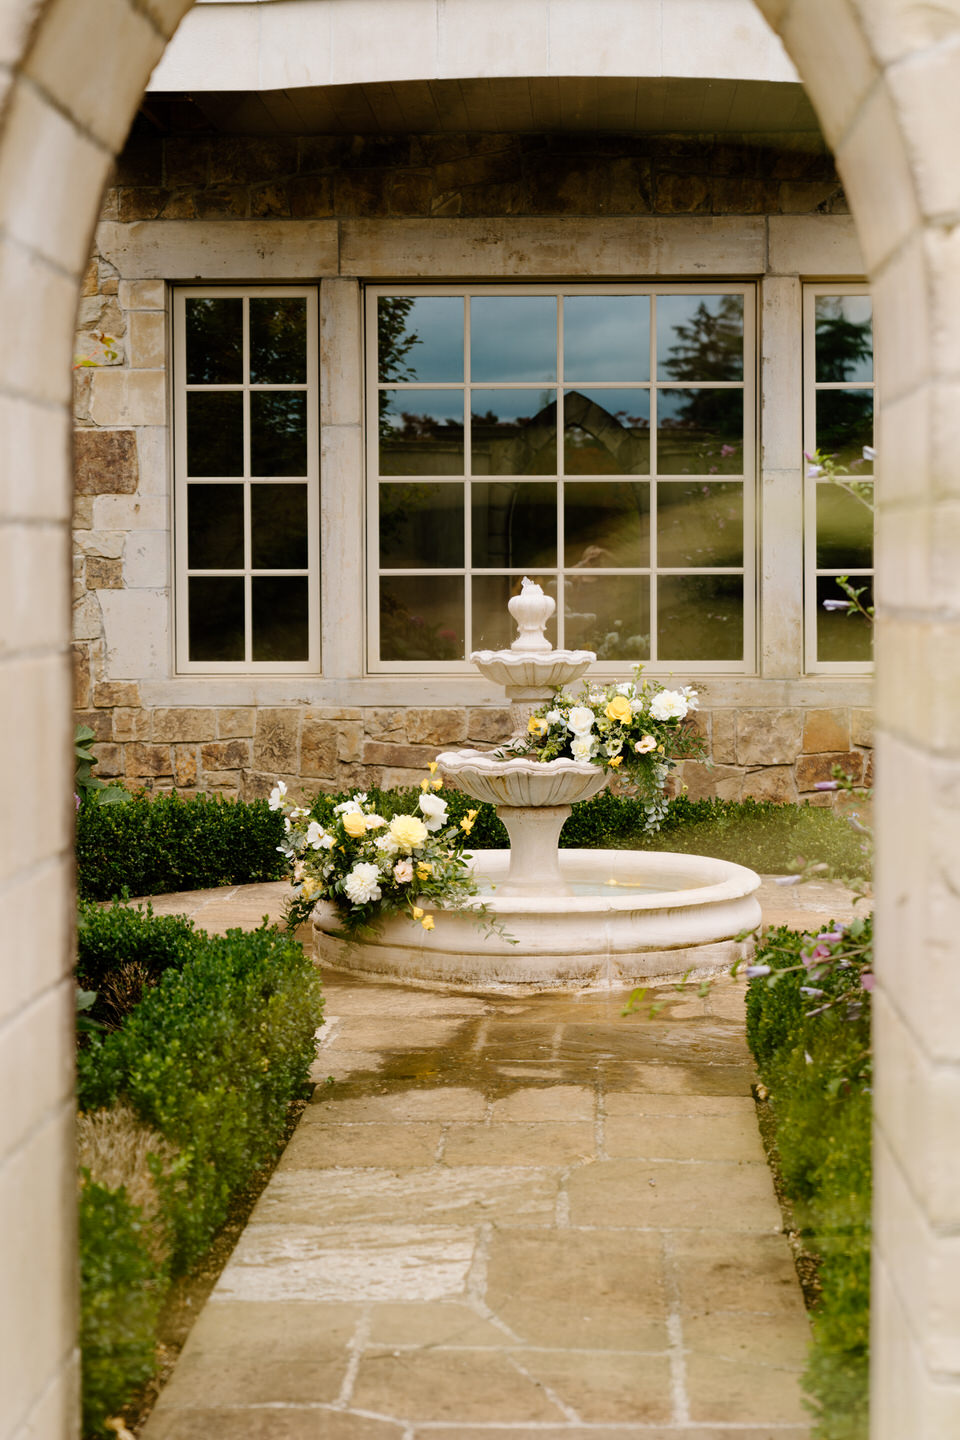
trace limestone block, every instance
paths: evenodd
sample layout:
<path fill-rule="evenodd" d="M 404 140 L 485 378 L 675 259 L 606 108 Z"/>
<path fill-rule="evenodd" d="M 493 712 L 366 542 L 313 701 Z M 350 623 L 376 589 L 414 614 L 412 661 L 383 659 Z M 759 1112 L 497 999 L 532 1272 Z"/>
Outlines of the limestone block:
<path fill-rule="evenodd" d="M 299 778 L 292 774 L 265 773 L 253 770 L 243 773 L 243 783 L 242 788 L 245 800 L 267 799 L 279 779 L 284 779 L 292 796 L 295 787 L 299 789 Z M 230 783 L 236 783 L 236 773 L 231 773 L 230 778 Z"/>
<path fill-rule="evenodd" d="M 76 640 L 95 640 L 100 638 L 102 633 L 102 615 L 97 595 L 89 591 L 73 608 L 73 635 Z"/>
<path fill-rule="evenodd" d="M 166 527 L 169 517 L 167 501 L 163 496 L 135 495 L 106 495 L 93 497 L 93 519 L 96 527 L 121 531 L 161 531 Z"/>
<path fill-rule="evenodd" d="M 139 370 L 113 369 L 92 371 L 90 415 L 94 425 L 101 426 L 162 425 L 166 422 L 166 378 L 163 370 Z"/>
<path fill-rule="evenodd" d="M 98 707 L 110 708 L 118 706 L 129 707 L 138 707 L 140 703 L 140 697 L 139 686 L 132 682 L 119 682 L 107 681 L 98 683 L 94 686 L 93 699 L 94 705 Z"/>
<path fill-rule="evenodd" d="M 377 740 L 403 741 L 406 734 L 406 710 L 398 708 L 376 708 L 364 709 L 363 716 L 365 730 L 368 737 Z"/>
<path fill-rule="evenodd" d="M 151 311 L 131 312 L 129 319 L 128 353 L 131 366 L 138 369 L 162 368 L 166 362 L 166 317 L 163 312 Z"/>
<path fill-rule="evenodd" d="M 801 712 L 794 708 L 778 710 L 773 709 L 741 710 L 737 712 L 736 731 L 736 762 L 742 765 L 780 765 L 793 763 L 801 750 Z"/>
<path fill-rule="evenodd" d="M 812 790 L 817 783 L 831 780 L 833 767 L 838 766 L 846 773 L 852 776 L 855 783 L 861 783 L 863 776 L 863 755 L 857 751 L 803 755 L 797 760 L 796 771 L 797 785 L 801 791 Z"/>
<path fill-rule="evenodd" d="M 89 556 L 86 563 L 86 579 L 87 587 L 92 590 L 109 589 L 119 589 L 123 586 L 122 563 L 119 559 L 109 559 L 93 556 Z"/>
<path fill-rule="evenodd" d="M 139 478 L 135 432 L 131 429 L 102 430 L 83 428 L 74 431 L 74 470 L 75 492 L 79 495 L 132 494 L 136 492 Z"/>
<path fill-rule="evenodd" d="M 202 770 L 206 772 L 224 772 L 248 768 L 251 762 L 251 741 L 247 739 L 233 739 L 218 741 L 202 745 L 200 753 Z"/>
<path fill-rule="evenodd" d="M 363 765 L 384 765 L 411 769 L 420 766 L 419 780 L 424 778 L 423 771 L 436 756 L 436 747 L 373 741 L 368 740 L 364 744 L 362 754 Z"/>
<path fill-rule="evenodd" d="M 217 710 L 217 734 L 220 739 L 233 738 L 251 738 L 254 734 L 256 719 L 256 711 L 251 707 L 231 707 Z"/>
<path fill-rule="evenodd" d="M 165 284 L 160 280 L 120 280 L 118 294 L 120 307 L 126 311 L 143 310 L 163 311 L 166 303 Z"/>
<path fill-rule="evenodd" d="M 769 274 L 789 276 L 813 273 L 828 273 L 840 276 L 863 277 L 865 266 L 852 218 L 846 215 L 816 216 L 768 216 L 767 223 L 769 238 Z"/>
<path fill-rule="evenodd" d="M 128 776 L 149 777 L 172 777 L 173 771 L 170 747 L 166 745 L 137 743 L 131 743 L 126 748 L 126 772 Z"/>
<path fill-rule="evenodd" d="M 131 588 L 151 588 L 164 585 L 170 580 L 169 532 L 165 530 L 139 530 L 130 534 L 125 550 L 123 568 L 124 583 Z"/>
<path fill-rule="evenodd" d="M 292 708 L 263 708 L 258 710 L 253 755 L 254 770 L 276 777 L 298 774 L 298 737 L 300 722 L 300 711 Z"/>
<path fill-rule="evenodd" d="M 137 709 L 117 708 L 112 711 L 112 730 L 114 741 L 127 742 L 135 740 L 145 740 L 149 738 L 150 722 L 150 712 Z"/>
<path fill-rule="evenodd" d="M 136 431 L 140 474 L 139 491 L 141 495 L 148 496 L 160 495 L 167 496 L 170 490 L 170 481 L 167 450 L 168 432 L 164 427 L 141 427 Z"/>
<path fill-rule="evenodd" d="M 76 337 L 74 345 L 75 362 L 83 362 L 92 367 L 98 368 L 123 365 L 125 357 L 125 349 L 123 341 L 117 337 L 117 326 L 111 330 L 100 332 L 80 332 Z"/>
<path fill-rule="evenodd" d="M 338 273 L 338 222 L 322 220 L 254 220 L 240 226 L 228 220 L 143 222 L 132 226 L 105 221 L 98 227 L 97 240 L 101 252 L 125 274 L 161 280 L 195 280 L 199 272 L 209 280 L 275 281 L 278 274 L 291 281 Z M 137 423 L 164 423 L 143 419 Z"/>
<path fill-rule="evenodd" d="M 301 743 L 301 775 L 313 777 L 323 776 L 332 778 L 336 769 L 338 744 L 338 728 L 334 722 L 318 718 L 308 713 L 304 716 Z"/>
<path fill-rule="evenodd" d="M 215 710 L 203 708 L 178 708 L 159 708 L 153 711 L 152 734 L 153 740 L 158 742 L 209 741 L 214 739 L 216 727 Z"/>
<path fill-rule="evenodd" d="M 742 788 L 743 772 L 737 767 L 715 765 L 709 766 L 699 761 L 685 761 L 682 766 L 682 784 L 689 798 L 695 800 L 715 798 L 730 799 L 738 799 Z"/>
<path fill-rule="evenodd" d="M 98 759 L 94 772 L 98 778 L 107 779 L 119 776 L 124 773 L 123 746 L 116 743 L 105 742 L 92 745 L 91 749 Z"/>
<path fill-rule="evenodd" d="M 359 760 L 361 756 L 363 740 L 363 725 L 357 721 L 340 723 L 337 727 L 337 758 L 339 762 L 354 762 Z"/>
<path fill-rule="evenodd" d="M 197 756 L 196 747 L 191 745 L 178 744 L 173 746 L 173 774 L 175 783 L 178 789 L 185 786 L 195 786 L 197 778 Z"/>
<path fill-rule="evenodd" d="M 210 793 L 224 794 L 231 797 L 236 797 L 239 791 L 242 778 L 239 772 L 210 772 L 204 771 L 200 777 L 204 791 Z"/>
<path fill-rule="evenodd" d="M 387 772 L 379 766 L 359 764 L 345 764 L 338 766 L 335 778 L 335 788 L 346 790 L 363 789 L 384 784 Z M 417 770 L 417 784 L 423 777 L 423 770 Z"/>
<path fill-rule="evenodd" d="M 443 746 L 459 743 L 466 739 L 466 711 L 461 708 L 423 709 L 412 708 L 407 710 L 406 723 L 406 734 L 409 742 Z"/>
<path fill-rule="evenodd" d="M 89 647 L 82 644 L 76 644 L 71 647 L 73 666 L 73 694 L 75 707 L 80 708 L 88 707 L 91 702 L 91 683 Z"/>
<path fill-rule="evenodd" d="M 786 802 L 797 802 L 797 790 L 792 767 L 788 765 L 771 765 L 762 770 L 750 771 L 743 777 L 742 798 L 752 798 L 763 801 Z"/>
<path fill-rule="evenodd" d="M 105 742 L 111 739 L 112 730 L 110 713 L 102 710 L 77 710 L 73 717 L 76 725 L 86 726 L 93 731 L 96 740 Z"/>
<path fill-rule="evenodd" d="M 74 548 L 86 555 L 94 555 L 109 559 L 120 559 L 123 554 L 125 538 L 121 532 L 104 530 L 87 530 L 74 535 Z"/>
<path fill-rule="evenodd" d="M 419 786 L 424 776 L 422 769 L 396 768 L 387 767 L 383 769 L 381 778 L 375 781 L 366 776 L 363 783 L 368 785 L 379 784 L 385 789 Z"/>
<path fill-rule="evenodd" d="M 737 719 L 736 712 L 731 710 L 713 710 L 711 714 L 711 756 L 716 765 L 726 765 L 735 764 L 737 759 L 737 748 L 736 741 Z"/>
<path fill-rule="evenodd" d="M 819 709 L 804 711 L 803 725 L 802 750 L 808 754 L 848 750 L 850 746 L 850 715 L 847 709 Z"/>
<path fill-rule="evenodd" d="M 483 741 L 493 743 L 500 743 L 510 738 L 513 730 L 511 711 L 509 707 L 472 707 L 467 713 L 467 738 L 472 741 Z"/>
<path fill-rule="evenodd" d="M 363 386 L 361 372 L 362 338 L 360 292 L 356 281 L 343 279 L 325 279 L 321 286 L 320 340 L 321 344 L 321 425 L 340 424 L 349 425 L 361 423 Z"/>
<path fill-rule="evenodd" d="M 110 678 L 127 678 L 135 676 L 142 679 L 166 676 L 169 668 L 169 638 L 170 608 L 169 597 L 164 590 L 125 590 L 97 592 L 103 616 L 106 645 L 106 675 Z"/>

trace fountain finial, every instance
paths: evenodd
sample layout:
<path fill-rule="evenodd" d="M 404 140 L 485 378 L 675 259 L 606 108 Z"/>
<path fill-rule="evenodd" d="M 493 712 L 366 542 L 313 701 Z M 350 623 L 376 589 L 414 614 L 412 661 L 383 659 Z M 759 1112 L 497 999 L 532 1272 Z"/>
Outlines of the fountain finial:
<path fill-rule="evenodd" d="M 508 608 L 518 627 L 518 635 L 511 645 L 512 651 L 540 652 L 552 650 L 551 646 L 544 633 L 546 625 L 556 609 L 556 601 L 545 593 L 539 584 L 524 576 L 520 595 L 509 599 Z"/>

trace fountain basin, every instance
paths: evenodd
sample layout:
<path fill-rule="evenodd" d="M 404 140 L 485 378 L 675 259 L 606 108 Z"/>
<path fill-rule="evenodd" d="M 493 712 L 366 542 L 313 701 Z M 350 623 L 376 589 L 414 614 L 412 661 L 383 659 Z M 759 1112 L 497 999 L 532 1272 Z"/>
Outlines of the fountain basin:
<path fill-rule="evenodd" d="M 374 938 L 357 944 L 334 936 L 339 920 L 332 906 L 319 905 L 313 917 L 317 959 L 333 968 L 387 978 L 474 990 L 505 986 L 527 988 L 620 988 L 690 973 L 699 976 L 721 971 L 752 952 L 754 941 L 735 937 L 760 925 L 759 876 L 744 867 L 712 858 L 660 852 L 569 850 L 559 852 L 559 868 L 570 890 L 587 887 L 600 893 L 555 895 L 500 895 L 496 887 L 507 879 L 510 851 L 476 851 L 470 861 L 487 894 L 483 895 L 516 944 L 483 933 L 464 913 L 435 911 L 436 929 L 426 932 L 403 917 L 391 917 Z"/>

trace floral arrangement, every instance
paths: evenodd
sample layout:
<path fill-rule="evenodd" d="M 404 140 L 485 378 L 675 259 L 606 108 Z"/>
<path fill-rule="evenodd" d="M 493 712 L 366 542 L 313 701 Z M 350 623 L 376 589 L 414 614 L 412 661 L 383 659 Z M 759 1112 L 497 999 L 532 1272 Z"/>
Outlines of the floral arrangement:
<path fill-rule="evenodd" d="M 600 765 L 622 777 L 622 788 L 644 801 L 648 832 L 659 828 L 668 806 L 663 790 L 670 770 L 679 758 L 703 756 L 702 740 L 685 720 L 699 705 L 697 692 L 689 686 L 670 691 L 654 681 L 641 680 L 642 666 L 637 666 L 633 680 L 601 688 L 586 681 L 578 698 L 559 690 L 529 718 L 526 735 L 512 741 L 508 749 L 511 754 L 530 755 L 543 762 L 566 758 Z"/>
<path fill-rule="evenodd" d="M 457 824 L 448 822 L 447 801 L 438 794 L 442 781 L 423 780 L 416 814 L 396 814 L 388 821 L 375 812 L 365 792 L 356 792 L 334 808 L 334 823 L 325 827 L 304 808 L 289 803 L 285 782 L 279 781 L 269 797 L 269 808 L 284 812 L 285 839 L 278 848 L 287 858 L 296 895 L 286 918 L 292 927 L 306 919 L 320 900 L 329 901 L 339 913 L 345 935 L 354 939 L 372 931 L 389 914 L 403 914 L 429 932 L 435 925 L 434 909 L 468 908 L 483 928 L 498 928 L 485 905 L 475 903 L 478 887 L 462 853 L 478 811 L 472 810 Z"/>

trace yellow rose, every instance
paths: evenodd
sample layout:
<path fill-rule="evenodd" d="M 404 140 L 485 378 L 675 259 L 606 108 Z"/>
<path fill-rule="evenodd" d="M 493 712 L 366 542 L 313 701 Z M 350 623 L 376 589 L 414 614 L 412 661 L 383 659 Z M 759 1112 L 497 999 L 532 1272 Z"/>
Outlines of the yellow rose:
<path fill-rule="evenodd" d="M 625 725 L 630 721 L 632 714 L 630 702 L 625 695 L 616 695 L 606 706 L 606 716 L 611 720 Z"/>
<path fill-rule="evenodd" d="M 342 818 L 343 828 L 351 838 L 359 838 L 366 833 L 366 820 L 364 815 L 357 811 L 345 812 Z"/>
<path fill-rule="evenodd" d="M 434 929 L 434 920 L 433 916 L 428 914 L 423 917 L 420 922 L 423 928 L 428 931 Z"/>
<path fill-rule="evenodd" d="M 425 880 L 433 874 L 433 866 L 431 862 L 422 861 L 417 863 L 417 876 L 421 881 Z"/>
<path fill-rule="evenodd" d="M 423 908 L 415 905 L 411 907 L 411 912 L 414 919 L 421 919 L 424 914 Z"/>
<path fill-rule="evenodd" d="M 312 877 L 307 877 L 303 882 L 301 891 L 301 895 L 304 900 L 310 901 L 314 899 L 319 895 L 321 887 L 318 881 Z"/>
<path fill-rule="evenodd" d="M 549 727 L 543 717 L 531 716 L 528 722 L 528 733 L 540 737 L 544 736 L 547 732 Z"/>
<path fill-rule="evenodd" d="M 425 843 L 428 837 L 428 831 L 425 824 L 415 816 L 401 814 L 396 816 L 391 820 L 389 828 L 390 833 L 400 849 L 409 851 Z"/>

